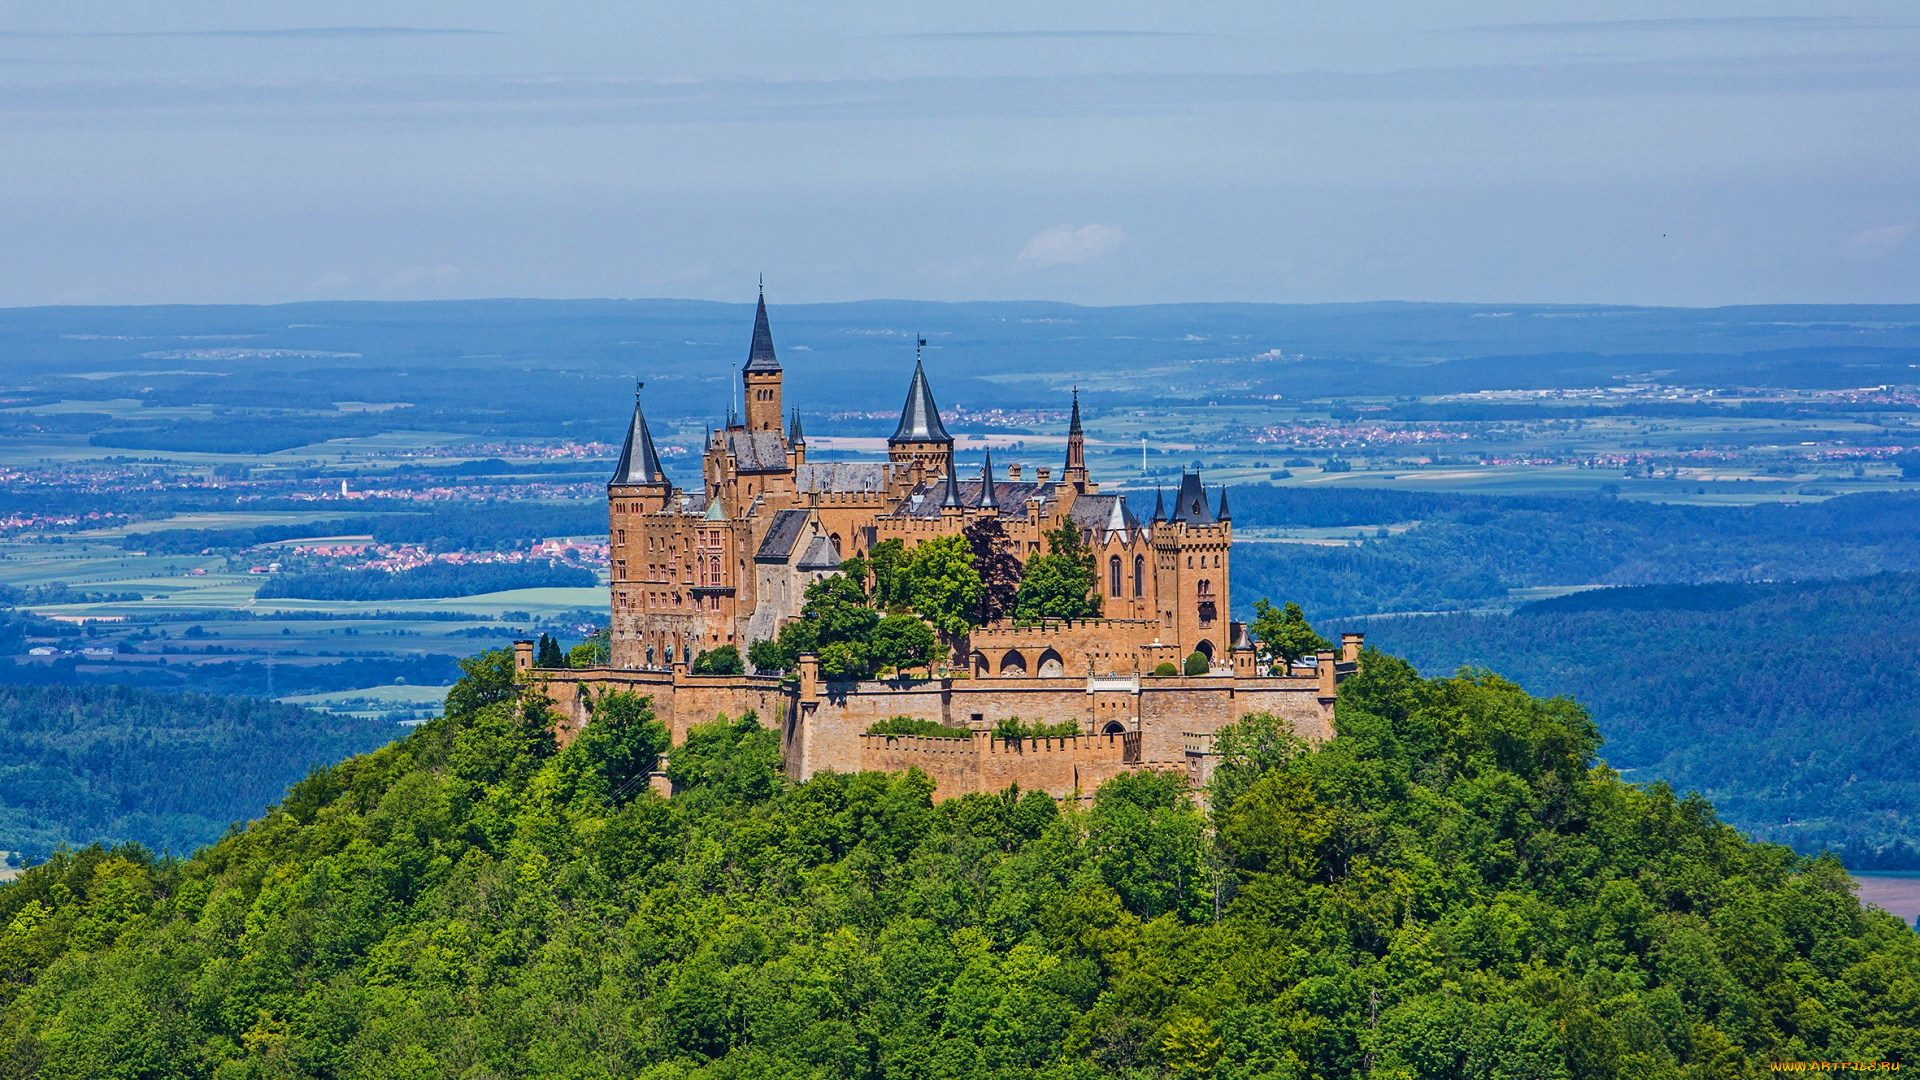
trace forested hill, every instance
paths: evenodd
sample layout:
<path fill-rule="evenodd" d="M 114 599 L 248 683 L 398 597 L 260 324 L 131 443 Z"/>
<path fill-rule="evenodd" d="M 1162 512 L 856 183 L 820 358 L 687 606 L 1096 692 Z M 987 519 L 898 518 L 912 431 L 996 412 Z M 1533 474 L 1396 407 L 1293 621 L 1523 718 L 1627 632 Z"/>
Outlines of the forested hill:
<path fill-rule="evenodd" d="M 182 862 L 96 848 L 61 856 L 0 892 L 0 1058 L 8 1075 L 190 1077 L 1093 1078 L 1111 1077 L 1710 1078 L 1765 1074 L 1769 1061 L 1920 1061 L 1920 937 L 1889 914 L 1861 909 L 1839 864 L 1744 840 L 1701 801 L 1624 784 L 1597 762 L 1594 729 L 1576 705 L 1536 700 L 1494 678 L 1421 681 L 1407 665 L 1373 652 L 1338 703 L 1338 737 L 1318 749 L 1297 748 L 1256 717 L 1228 732 L 1207 818 L 1184 798 L 1178 780 L 1146 773 L 1110 781 L 1088 809 L 1064 809 L 1040 794 L 973 795 L 932 806 L 922 775 L 825 775 L 795 786 L 780 779 L 774 734 L 745 719 L 696 727 L 670 760 L 681 794 L 663 800 L 641 782 L 666 740 L 637 699 L 610 695 L 579 739 L 557 751 L 541 703 L 515 700 L 508 655 L 472 662 L 445 715 L 401 742 L 303 780 L 267 818 Z"/>
<path fill-rule="evenodd" d="M 383 745 L 400 733 L 390 722 L 334 716 L 254 698 L 156 691 L 115 686 L 0 686 L 0 845 L 38 860 L 63 844 L 78 846 L 102 839 L 185 853 L 218 839 L 234 823 L 254 818 L 311 768 Z"/>
<path fill-rule="evenodd" d="M 1665 778 L 1680 789 L 1706 792 L 1730 822 L 1753 834 L 1813 852 L 1827 847 L 1844 853 L 1850 867 L 1920 868 L 1920 782 L 1912 753 L 1920 738 L 1920 574 L 1884 574 L 1851 581 L 1641 587 L 1593 590 L 1521 607 L 1509 616 L 1453 615 L 1358 622 L 1374 644 L 1404 655 L 1428 673 L 1450 673 L 1465 665 L 1504 671 L 1534 693 L 1575 695 L 1588 704 L 1608 741 L 1609 759 L 1636 779 Z"/>

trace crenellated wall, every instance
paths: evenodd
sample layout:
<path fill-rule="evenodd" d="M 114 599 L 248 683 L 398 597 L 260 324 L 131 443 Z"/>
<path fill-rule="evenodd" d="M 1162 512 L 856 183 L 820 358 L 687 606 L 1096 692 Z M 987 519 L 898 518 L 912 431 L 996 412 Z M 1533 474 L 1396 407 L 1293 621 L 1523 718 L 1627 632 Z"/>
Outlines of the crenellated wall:
<path fill-rule="evenodd" d="M 1157 677 L 1134 674 L 1046 678 L 914 678 L 842 683 L 822 682 L 813 657 L 802 657 L 798 680 L 764 676 L 695 676 L 680 664 L 670 670 L 534 669 L 530 643 L 519 643 L 515 657 L 523 678 L 544 688 L 566 718 L 560 737 L 566 740 L 590 719 L 590 702 L 618 689 L 646 695 L 678 744 L 692 725 L 754 710 L 765 726 L 780 731 L 787 774 L 800 781 L 821 772 L 921 767 L 941 785 L 941 798 L 968 791 L 998 791 L 1013 783 L 1065 797 L 1129 768 L 1184 768 L 1197 785 L 1208 774 L 1211 734 L 1251 713 L 1284 717 L 1298 736 L 1316 742 L 1330 738 L 1337 682 L 1358 670 L 1357 660 L 1338 660 L 1331 651 L 1319 655 L 1317 668 L 1282 677 L 1244 677 L 1226 669 L 1210 675 Z M 1016 717 L 1028 722 L 1075 722 L 1082 736 L 1005 745 L 990 733 L 1001 721 Z M 967 739 L 920 739 L 867 735 L 874 725 L 899 715 L 972 731 Z M 1357 638 L 1345 651 L 1357 656 Z"/>

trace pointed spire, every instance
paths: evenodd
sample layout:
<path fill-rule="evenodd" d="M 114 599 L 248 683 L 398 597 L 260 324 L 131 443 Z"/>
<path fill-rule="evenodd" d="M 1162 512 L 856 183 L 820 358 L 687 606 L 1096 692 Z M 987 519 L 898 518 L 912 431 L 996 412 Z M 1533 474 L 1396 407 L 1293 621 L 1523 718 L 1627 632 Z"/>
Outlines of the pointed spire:
<path fill-rule="evenodd" d="M 797 409 L 793 411 L 788 439 L 790 445 L 804 445 L 804 439 L 800 417 Z"/>
<path fill-rule="evenodd" d="M 636 383 L 634 411 L 616 469 L 608 485 L 666 485 L 670 483 L 664 472 L 640 405 L 640 392 L 645 383 Z"/>
<path fill-rule="evenodd" d="M 1226 522 L 1230 520 L 1230 515 L 1228 506 L 1227 487 L 1223 484 L 1220 496 L 1218 513 L 1216 515 L 1216 519 L 1221 522 Z"/>
<path fill-rule="evenodd" d="M 1084 438 L 1078 401 L 1077 386 L 1073 392 L 1073 403 L 1067 445 L 1064 472 L 1064 479 L 1075 483 L 1076 487 L 1084 489 L 1086 474 L 1084 451 Z"/>
<path fill-rule="evenodd" d="M 945 483 L 945 493 L 941 505 L 942 509 L 955 508 L 962 508 L 964 505 L 961 499 L 957 477 L 957 470 L 951 466 L 946 470 Z"/>
<path fill-rule="evenodd" d="M 778 372 L 782 370 L 776 359 L 764 297 L 764 285 L 758 303 L 749 356 L 745 369 L 749 372 Z"/>
<path fill-rule="evenodd" d="M 889 443 L 914 442 L 932 442 L 951 443 L 952 439 L 945 429 L 925 375 L 923 364 L 916 356 L 916 367 L 896 432 L 890 439 Z"/>
<path fill-rule="evenodd" d="M 1163 488 L 1156 486 L 1156 504 L 1152 519 L 1153 523 L 1160 523 L 1166 520 Z"/>
<path fill-rule="evenodd" d="M 990 450 L 987 450 L 982 468 L 981 490 L 977 505 L 983 508 L 998 508 L 996 489 L 996 483 L 991 458 Z"/>

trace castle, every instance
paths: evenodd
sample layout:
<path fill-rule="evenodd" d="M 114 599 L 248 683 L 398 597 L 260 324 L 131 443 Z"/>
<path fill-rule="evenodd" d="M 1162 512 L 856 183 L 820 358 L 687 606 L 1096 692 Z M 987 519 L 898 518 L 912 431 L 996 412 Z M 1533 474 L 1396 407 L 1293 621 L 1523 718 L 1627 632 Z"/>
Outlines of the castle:
<path fill-rule="evenodd" d="M 530 644 L 517 645 L 518 667 L 545 685 L 574 726 L 589 722 L 594 696 L 621 689 L 647 694 L 678 743 L 690 725 L 752 709 L 782 733 L 788 771 L 798 779 L 826 770 L 921 768 L 936 780 L 939 797 L 1018 784 L 1066 798 L 1128 768 L 1179 769 L 1204 782 L 1213 730 L 1251 712 L 1284 715 L 1303 738 L 1327 738 L 1336 683 L 1357 668 L 1361 636 L 1346 634 L 1341 648 L 1280 674 L 1263 671 L 1242 625 L 1230 621 L 1231 518 L 1224 488 L 1214 502 L 1196 474 L 1184 474 L 1171 505 L 1159 497 L 1151 521 L 1139 521 L 1121 494 L 1103 493 L 1088 472 L 1077 393 L 1061 469 L 1010 464 L 998 475 L 989 454 L 964 476 L 919 355 L 885 461 L 810 462 L 798 413 L 784 413 L 782 375 L 762 294 L 741 376 L 745 412 L 709 434 L 699 485 L 676 488 L 663 467 L 638 397 L 609 489 L 611 656 L 606 668 L 534 670 Z M 696 675 L 689 670 L 697 654 L 730 645 L 742 652 L 800 616 L 807 586 L 891 539 L 907 547 L 957 534 L 988 517 L 1000 524 L 1009 552 L 1023 562 L 1045 551 L 1047 532 L 1071 524 L 1093 556 L 1101 603 L 1101 618 L 981 625 L 924 675 L 837 683 L 823 681 L 816 657 L 802 655 L 795 679 L 776 673 Z M 875 722 L 902 715 L 971 731 L 964 739 L 868 735 Z M 1080 735 L 1047 739 L 1000 739 L 991 729 L 1009 717 L 1078 725 Z M 1204 659 L 1204 673 L 1182 673 L 1194 654 Z"/>

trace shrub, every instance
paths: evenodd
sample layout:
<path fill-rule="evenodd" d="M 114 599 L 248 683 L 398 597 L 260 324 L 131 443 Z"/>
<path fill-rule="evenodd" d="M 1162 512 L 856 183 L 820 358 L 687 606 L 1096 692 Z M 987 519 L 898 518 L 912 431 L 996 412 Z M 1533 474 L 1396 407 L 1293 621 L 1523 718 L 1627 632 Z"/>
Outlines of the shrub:
<path fill-rule="evenodd" d="M 937 738 L 962 739 L 971 737 L 970 729 L 949 727 L 934 721 L 899 715 L 879 721 L 869 727 L 866 734 L 897 736 L 915 736 Z"/>
<path fill-rule="evenodd" d="M 1195 651 L 1188 656 L 1185 662 L 1185 674 L 1190 676 L 1206 674 L 1210 670 L 1211 664 L 1207 657 L 1199 651 Z"/>
<path fill-rule="evenodd" d="M 710 650 L 703 651 L 697 655 L 692 666 L 692 673 L 698 675 L 737 675 L 745 673 L 742 658 L 737 647 L 730 644 Z"/>
<path fill-rule="evenodd" d="M 1163 661 L 1156 666 L 1152 673 L 1155 676 L 1165 677 L 1179 675 L 1179 670 L 1173 662 L 1169 661 Z"/>

